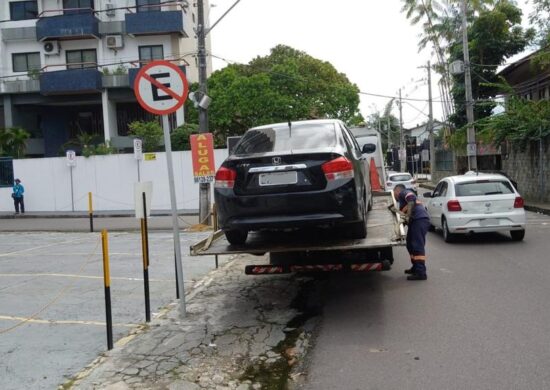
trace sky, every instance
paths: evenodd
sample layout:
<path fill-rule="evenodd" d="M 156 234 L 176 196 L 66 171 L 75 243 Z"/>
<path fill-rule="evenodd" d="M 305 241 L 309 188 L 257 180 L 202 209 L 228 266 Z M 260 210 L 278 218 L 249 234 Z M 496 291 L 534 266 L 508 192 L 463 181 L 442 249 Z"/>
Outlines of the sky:
<path fill-rule="evenodd" d="M 419 53 L 417 44 L 420 27 L 412 26 L 401 11 L 401 0 L 242 0 L 212 31 L 211 38 L 214 70 L 224 68 L 228 62 L 246 63 L 255 57 L 268 55 L 271 48 L 279 44 L 284 44 L 306 52 L 314 57 L 328 61 L 340 72 L 344 73 L 362 92 L 392 96 L 397 96 L 400 87 L 404 98 L 420 99 L 424 101 L 405 101 L 403 105 L 403 120 L 405 129 L 427 121 L 428 110 L 427 71 L 421 67 L 426 65 L 431 56 L 429 49 Z M 360 112 L 366 117 L 373 112 L 382 111 L 390 99 L 361 95 Z M 211 0 L 210 22 L 214 23 L 234 2 L 234 0 Z M 440 95 L 435 74 L 432 82 L 433 98 L 437 101 Z M 434 103 L 434 118 L 440 120 L 442 111 L 439 103 Z M 520 6 L 529 12 L 530 7 L 520 0 Z M 395 106 L 393 112 L 397 117 L 399 113 Z"/>

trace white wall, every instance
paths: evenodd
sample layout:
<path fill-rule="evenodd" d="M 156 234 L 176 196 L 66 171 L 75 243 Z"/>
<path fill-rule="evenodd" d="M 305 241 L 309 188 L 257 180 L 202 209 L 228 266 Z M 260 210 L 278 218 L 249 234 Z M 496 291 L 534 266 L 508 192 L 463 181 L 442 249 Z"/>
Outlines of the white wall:
<path fill-rule="evenodd" d="M 133 190 L 137 177 L 137 163 L 132 154 L 108 155 L 107 156 L 77 157 L 77 165 L 73 169 L 73 187 L 76 211 L 88 211 L 88 191 L 93 193 L 94 210 L 134 210 Z M 70 176 L 70 170 L 64 157 L 52 158 L 28 159 L 14 160 L 14 176 L 20 178 L 25 188 L 25 203 L 26 211 L 58 211 L 66 212 L 72 210 Z M 178 209 L 198 210 L 199 185 L 194 183 L 191 165 L 191 152 L 173 152 L 177 205 Z M 170 202 L 166 160 L 165 153 L 156 153 L 156 161 L 140 161 L 141 181 L 153 181 L 152 210 L 170 210 Z M 0 188 L 0 211 L 14 211 L 11 196 L 11 188 Z M 216 168 L 227 158 L 227 149 L 215 150 Z"/>

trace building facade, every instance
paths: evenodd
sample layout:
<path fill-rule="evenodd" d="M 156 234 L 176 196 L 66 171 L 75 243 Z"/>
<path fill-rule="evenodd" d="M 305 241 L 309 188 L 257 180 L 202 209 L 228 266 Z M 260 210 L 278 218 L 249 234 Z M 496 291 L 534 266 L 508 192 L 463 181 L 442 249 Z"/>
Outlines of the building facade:
<path fill-rule="evenodd" d="M 0 128 L 21 127 L 32 134 L 26 149 L 29 156 L 59 156 L 67 144 L 83 133 L 108 141 L 116 148 L 123 149 L 131 146 L 131 140 L 128 136 L 128 124 L 133 121 L 153 119 L 137 103 L 132 88 L 135 77 L 141 66 L 153 60 L 162 59 L 170 61 L 184 68 L 190 82 L 198 81 L 195 29 L 197 24 L 197 11 L 194 4 L 187 1 L 140 0 L 3 0 L 0 6 Z M 173 127 L 183 123 L 183 108 L 170 118 Z M 205 1 L 205 16 L 208 17 L 209 1 Z M 208 75 L 211 71 L 211 62 L 209 57 Z"/>
<path fill-rule="evenodd" d="M 543 53 L 541 49 L 513 63 L 502 70 L 498 75 L 504 78 L 509 85 L 513 88 L 517 95 L 529 100 L 550 100 L 550 68 L 541 66 L 536 63 L 536 58 Z"/>

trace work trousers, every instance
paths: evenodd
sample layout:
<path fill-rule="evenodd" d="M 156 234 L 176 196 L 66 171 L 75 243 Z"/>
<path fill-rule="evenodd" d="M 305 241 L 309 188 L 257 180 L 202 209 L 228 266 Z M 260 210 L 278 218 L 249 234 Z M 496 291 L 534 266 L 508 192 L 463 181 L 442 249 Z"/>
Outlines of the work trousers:
<path fill-rule="evenodd" d="M 411 259 L 413 274 L 426 275 L 426 254 L 425 249 L 426 235 L 430 227 L 430 222 L 428 218 L 422 218 L 420 219 L 411 219 L 408 225 L 408 229 L 406 239 L 406 247 Z"/>
<path fill-rule="evenodd" d="M 21 211 L 21 213 L 25 213 L 24 201 L 24 197 L 22 196 L 20 197 L 15 197 L 13 198 L 14 202 L 15 212 L 18 213 Z"/>

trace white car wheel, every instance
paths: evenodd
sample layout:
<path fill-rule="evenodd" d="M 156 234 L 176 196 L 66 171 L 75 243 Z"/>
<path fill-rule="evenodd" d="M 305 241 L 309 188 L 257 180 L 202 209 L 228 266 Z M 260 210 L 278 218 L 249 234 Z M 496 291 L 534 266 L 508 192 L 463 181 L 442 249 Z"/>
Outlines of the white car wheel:
<path fill-rule="evenodd" d="M 449 232 L 447 221 L 444 217 L 442 220 L 442 225 L 443 235 L 444 241 L 448 243 L 454 241 L 455 235 Z"/>

